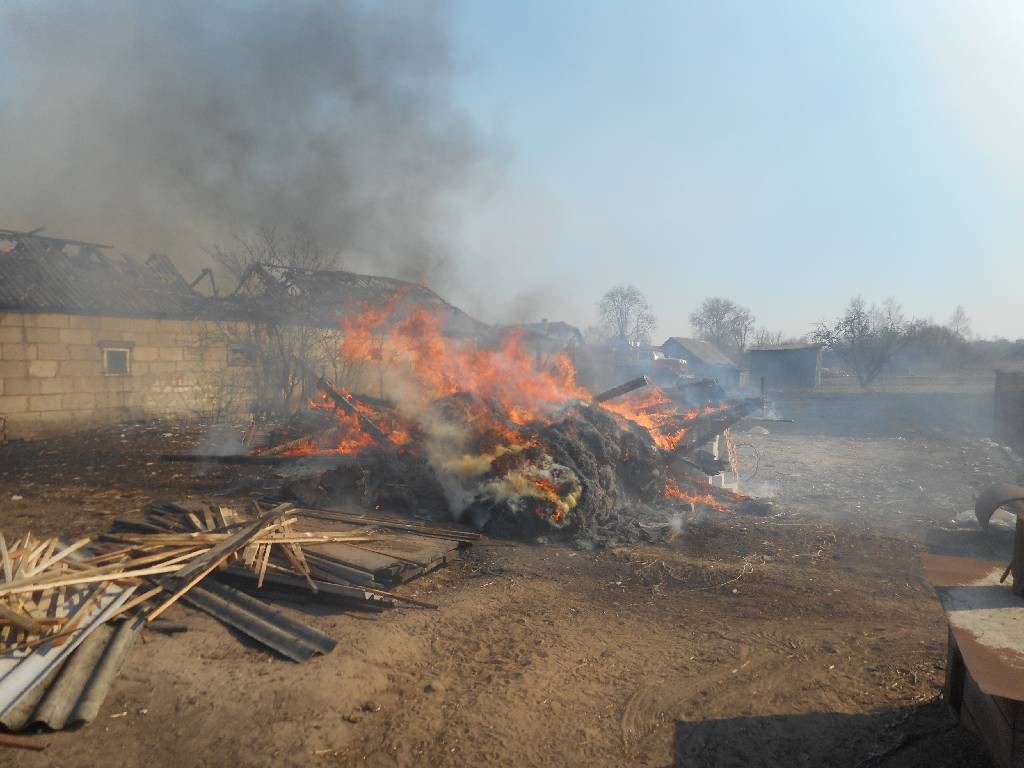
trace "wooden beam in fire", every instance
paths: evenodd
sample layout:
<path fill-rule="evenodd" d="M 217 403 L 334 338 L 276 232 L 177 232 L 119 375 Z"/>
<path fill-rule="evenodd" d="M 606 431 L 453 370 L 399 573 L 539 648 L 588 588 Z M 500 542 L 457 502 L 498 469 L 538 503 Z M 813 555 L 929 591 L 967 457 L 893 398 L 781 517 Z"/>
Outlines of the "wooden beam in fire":
<path fill-rule="evenodd" d="M 648 385 L 650 381 L 648 377 L 644 375 L 626 382 L 596 395 L 592 398 L 595 403 L 601 403 L 618 397 Z"/>
<path fill-rule="evenodd" d="M 376 441 L 388 445 L 390 441 L 385 433 L 374 423 L 372 419 L 362 412 L 329 380 L 324 375 L 319 375 L 305 362 L 297 358 L 293 358 L 305 373 L 308 378 L 314 381 L 317 388 L 334 403 L 337 408 L 357 418 L 362 429 Z"/>
<path fill-rule="evenodd" d="M 746 416 L 758 401 L 753 399 L 737 401 L 725 409 L 701 415 L 672 425 L 674 429 L 684 428 L 688 431 L 681 442 L 671 453 L 685 454 L 711 441 L 716 436 Z"/>
<path fill-rule="evenodd" d="M 338 408 L 348 414 L 355 416 L 358 420 L 361 428 L 379 443 L 386 443 L 390 442 L 384 432 L 367 416 L 363 413 L 329 381 L 322 376 L 317 379 L 317 388 L 333 401 Z"/>

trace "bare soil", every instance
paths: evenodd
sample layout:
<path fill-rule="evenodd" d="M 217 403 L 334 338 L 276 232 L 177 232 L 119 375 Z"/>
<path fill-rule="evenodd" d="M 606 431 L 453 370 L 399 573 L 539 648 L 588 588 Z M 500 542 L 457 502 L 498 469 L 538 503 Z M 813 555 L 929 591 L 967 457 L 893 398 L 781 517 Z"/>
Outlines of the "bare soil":
<path fill-rule="evenodd" d="M 438 611 L 404 607 L 376 616 L 340 613 L 296 614 L 340 640 L 335 652 L 302 665 L 279 659 L 245 642 L 211 618 L 179 605 L 172 612 L 190 631 L 172 638 L 150 632 L 137 644 L 96 721 L 78 730 L 37 736 L 49 746 L 41 753 L 4 750 L 4 764 L 30 766 L 250 765 L 795 766 L 989 766 L 979 743 L 952 723 L 939 699 L 946 657 L 946 626 L 939 603 L 923 576 L 918 557 L 931 538 L 961 534 L 986 547 L 979 534 L 954 531 L 949 521 L 971 505 L 973 487 L 1016 474 L 996 446 L 980 441 L 932 437 L 848 437 L 775 433 L 739 435 L 761 455 L 752 490 L 774 496 L 776 515 L 764 518 L 717 515 L 693 522 L 670 544 L 586 551 L 552 545 L 476 546 L 461 561 L 401 588 L 440 605 Z M 197 478 L 189 466 L 158 463 L 158 453 L 188 450 L 200 437 L 204 427 L 160 423 L 91 431 L 76 436 L 0 446 L 0 528 L 5 534 L 80 535 L 106 530 L 114 516 L 134 514 L 151 500 L 209 496 L 252 475 L 223 466 Z"/>

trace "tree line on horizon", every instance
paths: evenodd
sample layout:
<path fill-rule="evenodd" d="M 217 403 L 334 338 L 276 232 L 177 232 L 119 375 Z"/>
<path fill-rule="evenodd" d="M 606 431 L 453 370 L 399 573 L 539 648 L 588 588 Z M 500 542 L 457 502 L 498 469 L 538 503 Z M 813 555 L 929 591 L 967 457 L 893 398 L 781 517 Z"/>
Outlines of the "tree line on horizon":
<path fill-rule="evenodd" d="M 804 337 L 790 338 L 764 327 L 756 328 L 756 317 L 749 309 L 723 297 L 707 297 L 689 317 L 694 336 L 711 343 L 739 364 L 750 347 L 791 343 L 816 343 L 824 347 L 827 364 L 847 371 L 865 388 L 885 371 L 924 374 L 979 369 L 1006 361 L 1024 360 L 1024 340 L 985 340 L 972 337 L 968 314 L 961 304 L 954 309 L 948 322 L 941 324 L 929 318 L 907 318 L 900 303 L 893 296 L 880 303 L 868 303 L 862 296 L 854 296 L 835 319 L 820 322 Z M 655 316 L 646 297 L 635 286 L 618 286 L 607 291 L 597 304 L 599 324 L 586 330 L 586 338 L 593 342 L 618 342 L 632 346 L 649 346 L 655 325 Z"/>

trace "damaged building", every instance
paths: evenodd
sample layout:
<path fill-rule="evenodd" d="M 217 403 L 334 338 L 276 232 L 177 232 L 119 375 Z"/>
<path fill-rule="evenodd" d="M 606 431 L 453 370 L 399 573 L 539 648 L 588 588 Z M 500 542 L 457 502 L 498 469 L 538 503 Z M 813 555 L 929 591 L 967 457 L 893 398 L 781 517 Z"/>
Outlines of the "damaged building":
<path fill-rule="evenodd" d="M 341 271 L 249 268 L 229 295 L 206 295 L 197 286 L 208 270 L 189 285 L 167 256 L 152 255 L 143 264 L 114 252 L 112 246 L 0 229 L 0 419 L 7 437 L 20 437 L 127 420 L 167 416 L 190 417 L 246 411 L 258 393 L 251 388 L 260 351 L 257 341 L 270 327 L 304 326 L 309 356 L 327 366 L 340 334 L 339 320 L 353 309 L 395 303 L 439 309 L 445 318 L 443 333 L 459 337 L 483 334 L 488 327 L 453 307 L 423 285 Z"/>

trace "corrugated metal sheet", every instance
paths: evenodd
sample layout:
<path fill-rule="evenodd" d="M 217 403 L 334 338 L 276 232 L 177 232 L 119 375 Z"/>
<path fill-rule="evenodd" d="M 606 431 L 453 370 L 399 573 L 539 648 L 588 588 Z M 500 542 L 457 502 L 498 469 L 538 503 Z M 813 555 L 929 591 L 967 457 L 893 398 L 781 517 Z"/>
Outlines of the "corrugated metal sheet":
<path fill-rule="evenodd" d="M 183 601 L 208 613 L 224 623 L 240 631 L 284 656 L 297 662 L 306 661 L 317 653 L 324 654 L 329 653 L 337 643 L 333 638 L 310 626 L 289 617 L 264 603 L 218 581 L 212 578 L 204 580 L 182 596 Z"/>
<path fill-rule="evenodd" d="M 662 345 L 663 349 L 672 343 L 676 344 L 684 350 L 688 361 L 702 363 L 706 365 L 716 365 L 732 367 L 737 367 L 733 361 L 712 344 L 704 340 L 682 337 L 671 337 Z"/>
<path fill-rule="evenodd" d="M 68 608 L 67 617 L 74 618 L 78 611 L 86 611 L 86 624 L 64 640 L 50 640 L 29 651 L 10 652 L 0 656 L 0 720 L 7 717 L 25 697 L 29 696 L 63 665 L 68 659 L 92 634 L 100 629 L 106 621 L 135 591 L 135 587 L 123 587 L 113 584 L 108 584 L 81 591 L 77 604 Z"/>
<path fill-rule="evenodd" d="M 338 329 L 343 318 L 370 308 L 394 306 L 396 319 L 404 316 L 413 308 L 427 308 L 441 313 L 443 333 L 454 337 L 481 338 L 491 330 L 426 287 L 398 279 L 337 271 L 318 271 L 289 268 L 274 270 L 274 275 L 264 268 L 255 268 L 243 281 L 244 290 L 227 297 L 211 298 L 191 289 L 167 256 L 153 255 L 142 265 L 126 256 L 113 256 L 94 248 L 81 248 L 79 253 L 68 253 L 61 245 L 64 241 L 25 236 L 16 239 L 14 248 L 0 253 L 0 311 L 42 312 L 178 319 L 208 318 L 221 319 L 270 318 L 282 322 Z"/>
<path fill-rule="evenodd" d="M 823 345 L 816 343 L 785 343 L 787 344 L 767 345 L 754 345 L 747 347 L 747 352 L 773 352 L 780 351 L 801 350 L 820 349 Z"/>
<path fill-rule="evenodd" d="M 389 308 L 393 321 L 400 320 L 416 309 L 425 308 L 441 314 L 442 332 L 449 336 L 467 338 L 482 338 L 493 332 L 491 327 L 471 317 L 423 285 L 393 278 L 358 274 L 344 271 L 253 267 L 243 276 L 236 294 L 211 301 L 222 307 L 216 314 L 236 316 L 252 313 L 265 317 L 276 317 L 292 322 L 334 329 L 340 327 L 344 319 L 371 309 Z"/>
<path fill-rule="evenodd" d="M 18 731 L 39 723 L 56 730 L 91 721 L 95 718 L 137 636 L 137 623 L 127 619 L 115 627 L 108 623 L 98 627 L 75 651 L 67 660 L 51 670 L 47 677 L 21 698 L 19 702 L 0 717 L 0 723 L 10 730 Z"/>
<path fill-rule="evenodd" d="M 158 261 L 159 270 L 137 263 L 125 256 L 114 256 L 88 249 L 79 254 L 70 254 L 37 238 L 21 238 L 10 251 L 0 251 L 0 310 L 40 313 L 45 312 L 96 315 L 159 317 L 182 319 L 198 316 L 205 308 L 205 298 L 190 289 L 176 272 L 168 269 L 169 261 Z"/>

